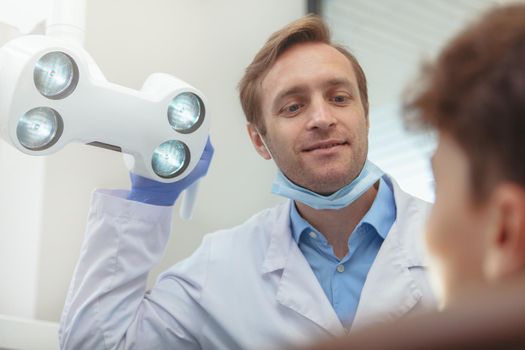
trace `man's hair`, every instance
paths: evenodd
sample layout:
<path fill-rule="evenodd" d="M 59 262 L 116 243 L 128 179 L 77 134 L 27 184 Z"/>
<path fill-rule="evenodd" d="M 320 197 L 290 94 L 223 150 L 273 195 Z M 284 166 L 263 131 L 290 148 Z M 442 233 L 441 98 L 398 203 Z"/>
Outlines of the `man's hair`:
<path fill-rule="evenodd" d="M 475 198 L 480 200 L 490 193 L 494 185 L 502 181 L 509 181 L 525 187 L 525 5 L 513 5 L 493 9 L 480 19 L 469 26 L 450 42 L 438 57 L 433 66 L 425 66 L 418 90 L 413 90 L 405 102 L 405 117 L 409 125 L 415 121 L 415 125 L 433 128 L 452 137 L 465 152 L 468 159 L 470 171 L 471 189 Z"/>
<path fill-rule="evenodd" d="M 302 43 L 324 43 L 336 49 L 348 58 L 352 65 L 355 72 L 361 100 L 366 116 L 368 116 L 368 99 L 366 78 L 362 69 L 357 60 L 348 50 L 341 46 L 331 42 L 329 29 L 319 16 L 308 15 L 293 22 L 273 34 L 257 54 L 246 70 L 244 75 L 239 84 L 241 106 L 249 123 L 253 123 L 263 135 L 267 132 L 262 118 L 261 98 L 260 93 L 263 79 L 279 57 L 287 50 L 293 46 Z"/>

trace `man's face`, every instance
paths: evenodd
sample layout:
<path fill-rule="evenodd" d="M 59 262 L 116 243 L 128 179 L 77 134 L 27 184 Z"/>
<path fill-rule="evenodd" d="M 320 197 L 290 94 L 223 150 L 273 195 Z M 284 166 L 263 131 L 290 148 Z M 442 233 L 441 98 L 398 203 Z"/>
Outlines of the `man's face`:
<path fill-rule="evenodd" d="M 427 224 L 427 245 L 432 259 L 430 268 L 437 293 L 443 304 L 447 304 L 466 290 L 475 287 L 483 278 L 483 257 L 486 232 L 490 225 L 485 207 L 473 199 L 470 181 L 469 167 L 466 155 L 457 143 L 449 136 L 445 134 L 440 134 L 438 146 L 433 158 L 433 167 L 436 183 L 436 196 L 434 205 Z"/>
<path fill-rule="evenodd" d="M 367 151 L 368 119 L 365 115 L 354 70 L 349 60 L 341 53 L 328 45 L 320 43 L 306 43 L 293 46 L 278 59 L 263 80 L 261 97 L 262 113 L 267 132 L 264 138 L 277 165 L 291 181 L 318 193 L 327 194 L 335 192 L 358 176 L 366 159 Z"/>

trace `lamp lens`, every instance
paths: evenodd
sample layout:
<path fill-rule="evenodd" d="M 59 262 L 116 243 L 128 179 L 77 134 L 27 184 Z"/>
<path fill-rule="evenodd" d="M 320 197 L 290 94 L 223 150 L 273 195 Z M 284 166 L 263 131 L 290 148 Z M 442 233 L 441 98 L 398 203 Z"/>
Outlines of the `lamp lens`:
<path fill-rule="evenodd" d="M 171 126 L 177 131 L 183 133 L 188 133 L 192 132 L 198 128 L 202 122 L 204 115 L 204 107 L 201 100 L 197 95 L 188 92 L 184 92 L 173 98 L 168 108 L 168 119 Z"/>
<path fill-rule="evenodd" d="M 53 145 L 61 135 L 63 127 L 62 118 L 55 110 L 47 107 L 38 107 L 26 112 L 19 120 L 17 126 L 17 137 L 20 143 L 26 148 L 32 150 L 40 150 L 45 149 Z"/>
<path fill-rule="evenodd" d="M 45 54 L 37 61 L 34 70 L 34 82 L 36 87 L 41 94 L 49 98 L 54 99 L 62 98 L 70 94 L 74 89 L 78 80 L 78 69 L 72 58 L 63 52 L 56 51 Z"/>
<path fill-rule="evenodd" d="M 183 172 L 189 164 L 190 156 L 188 147 L 182 142 L 174 140 L 170 140 L 161 144 L 154 150 L 152 160 L 152 168 L 157 175 L 164 178 L 171 178 L 176 176 Z"/>

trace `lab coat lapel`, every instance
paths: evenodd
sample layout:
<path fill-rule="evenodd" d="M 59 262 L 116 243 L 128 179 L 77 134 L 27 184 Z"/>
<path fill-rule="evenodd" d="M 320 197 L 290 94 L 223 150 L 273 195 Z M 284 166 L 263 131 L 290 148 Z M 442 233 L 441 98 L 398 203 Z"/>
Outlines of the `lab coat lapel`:
<path fill-rule="evenodd" d="M 289 257 L 281 278 L 277 294 L 277 301 L 281 304 L 289 308 L 311 320 L 329 332 L 334 335 L 341 335 L 344 329 L 334 310 L 305 258 L 296 244 L 293 244 L 290 248 Z"/>
<path fill-rule="evenodd" d="M 335 312 L 309 265 L 293 238 L 289 225 L 289 218 L 290 200 L 287 210 L 283 210 L 272 233 L 270 242 L 263 265 L 262 273 L 270 273 L 279 270 L 283 270 L 278 284 L 276 298 L 277 302 L 312 321 L 333 335 L 340 335 L 344 333 L 344 329 Z"/>
<path fill-rule="evenodd" d="M 361 293 L 361 297 L 354 322 L 353 329 L 375 322 L 389 321 L 400 317 L 414 307 L 422 295 L 415 282 L 411 276 L 408 270 L 410 266 L 406 257 L 406 253 L 400 245 L 398 241 L 394 239 L 387 239 L 383 244 L 368 274 L 367 279 Z M 394 227 L 388 235 L 395 234 L 396 227 Z"/>
<path fill-rule="evenodd" d="M 389 182 L 393 187 L 397 210 L 397 216 L 396 221 L 384 242 L 368 274 L 367 279 L 361 293 L 361 297 L 352 329 L 354 330 L 372 323 L 392 320 L 400 317 L 412 309 L 422 297 L 422 293 L 408 269 L 416 266 L 423 266 L 421 254 L 419 249 L 414 249 L 414 240 L 418 241 L 421 236 L 421 232 L 414 232 L 415 228 L 423 228 L 423 222 L 413 222 L 425 216 L 415 214 L 419 208 L 406 200 L 410 197 L 401 191 L 397 184 L 389 179 Z M 409 239 L 405 240 L 405 236 L 413 236 Z"/>

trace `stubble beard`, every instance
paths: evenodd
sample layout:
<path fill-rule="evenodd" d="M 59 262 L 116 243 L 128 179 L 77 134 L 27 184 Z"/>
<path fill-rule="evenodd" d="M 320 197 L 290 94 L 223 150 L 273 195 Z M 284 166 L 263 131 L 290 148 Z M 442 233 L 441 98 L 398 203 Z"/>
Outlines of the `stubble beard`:
<path fill-rule="evenodd" d="M 325 171 L 315 172 L 309 171 L 306 165 L 297 164 L 287 168 L 281 168 L 282 171 L 291 181 L 300 186 L 322 195 L 329 195 L 337 191 L 350 183 L 360 174 L 363 164 L 359 164 L 359 166 L 353 166 L 358 161 L 352 161 L 341 170 L 333 171 L 329 169 Z"/>
<path fill-rule="evenodd" d="M 353 159 L 345 165 L 342 170 L 334 171 L 329 170 L 318 172 L 310 171 L 307 163 L 299 159 L 291 164 L 289 160 L 284 159 L 283 162 L 277 152 L 272 151 L 275 163 L 287 178 L 297 185 L 322 195 L 329 195 L 337 191 L 343 187 L 351 183 L 354 179 L 358 177 L 367 159 L 368 147 L 368 141 L 366 137 L 363 144 L 356 148 L 357 145 L 350 145 L 353 149 L 349 157 Z M 268 147 L 273 148 L 270 139 Z M 331 168 L 330 160 L 326 166 Z M 339 163 L 342 160 L 334 160 Z"/>

